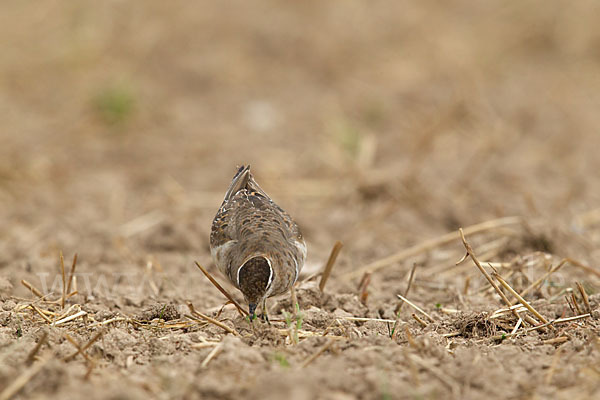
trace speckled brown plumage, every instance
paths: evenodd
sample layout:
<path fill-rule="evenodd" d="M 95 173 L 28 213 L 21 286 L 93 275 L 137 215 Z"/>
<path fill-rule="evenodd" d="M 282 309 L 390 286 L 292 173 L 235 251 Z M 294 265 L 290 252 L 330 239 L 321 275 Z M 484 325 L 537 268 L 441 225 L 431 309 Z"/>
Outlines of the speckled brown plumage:
<path fill-rule="evenodd" d="M 250 306 L 251 314 L 256 306 L 265 299 L 288 291 L 298 278 L 306 256 L 306 245 L 298 226 L 287 213 L 271 200 L 255 181 L 250 171 L 250 166 L 242 166 L 235 175 L 225 196 L 224 200 L 213 221 L 210 238 L 211 253 L 218 268 L 244 295 Z"/>

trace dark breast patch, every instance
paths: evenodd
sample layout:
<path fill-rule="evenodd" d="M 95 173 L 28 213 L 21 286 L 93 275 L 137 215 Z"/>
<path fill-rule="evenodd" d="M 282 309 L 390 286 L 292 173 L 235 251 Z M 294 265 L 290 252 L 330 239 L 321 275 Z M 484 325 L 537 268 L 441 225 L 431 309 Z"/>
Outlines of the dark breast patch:
<path fill-rule="evenodd" d="M 239 272 L 239 285 L 241 290 L 248 301 L 255 302 L 261 299 L 267 291 L 270 279 L 271 281 L 275 278 L 271 276 L 272 271 L 266 259 L 260 256 L 249 259 L 240 269 Z"/>

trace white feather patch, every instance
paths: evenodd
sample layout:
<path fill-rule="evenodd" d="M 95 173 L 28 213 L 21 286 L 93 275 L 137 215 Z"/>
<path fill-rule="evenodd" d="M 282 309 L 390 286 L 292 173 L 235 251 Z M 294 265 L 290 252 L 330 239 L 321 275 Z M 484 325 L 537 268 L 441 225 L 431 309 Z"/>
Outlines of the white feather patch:
<path fill-rule="evenodd" d="M 227 253 L 229 248 L 238 242 L 234 240 L 230 240 L 218 246 L 211 248 L 211 254 L 214 261 L 220 272 L 225 275 L 229 276 L 227 269 L 228 263 L 225 256 Z"/>

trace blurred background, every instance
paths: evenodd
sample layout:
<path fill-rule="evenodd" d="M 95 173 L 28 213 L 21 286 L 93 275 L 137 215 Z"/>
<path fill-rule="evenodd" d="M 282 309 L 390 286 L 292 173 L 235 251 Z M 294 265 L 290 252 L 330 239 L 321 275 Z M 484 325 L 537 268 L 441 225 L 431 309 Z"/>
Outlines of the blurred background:
<path fill-rule="evenodd" d="M 237 165 L 249 163 L 262 187 L 303 226 L 313 261 L 322 262 L 336 239 L 346 243 L 341 268 L 349 270 L 409 245 L 456 228 L 501 216 L 523 215 L 557 252 L 590 263 L 597 261 L 600 188 L 600 132 L 600 31 L 598 2 L 345 1 L 183 2 L 109 0 L 105 1 L 3 1 L 0 10 L 0 267 L 20 268 L 31 261 L 55 265 L 57 251 L 79 252 L 81 261 L 91 266 L 145 265 L 148 254 L 164 254 L 163 267 L 190 271 L 194 257 L 209 264 L 208 239 L 210 224 Z"/>
<path fill-rule="evenodd" d="M 502 217 L 521 216 L 526 222 L 467 237 L 482 261 L 493 261 L 518 292 L 564 257 L 576 259 L 543 284 L 544 294 L 528 293 L 548 318 L 571 315 L 562 296 L 578 279 L 597 306 L 600 246 L 600 1 L 356 0 L 250 1 L 0 0 L 0 387 L 27 382 L 22 398 L 76 397 L 111 398 L 260 398 L 482 398 L 489 397 L 596 398 L 599 368 L 593 356 L 598 336 L 593 324 L 557 330 L 567 335 L 541 342 L 532 335 L 501 346 L 481 339 L 497 332 L 486 316 L 501 306 L 471 262 L 455 265 L 465 250 L 459 239 L 387 265 L 357 287 L 365 265 L 460 228 Z M 261 187 L 299 222 L 308 245 L 307 273 L 319 271 L 337 239 L 345 243 L 324 294 L 310 281 L 302 281 L 298 292 L 308 338 L 287 347 L 283 320 L 257 334 L 228 306 L 219 318 L 243 332 L 243 341 L 229 335 L 216 345 L 223 331 L 211 325 L 166 329 L 130 321 L 162 318 L 167 303 L 187 314 L 186 301 L 213 317 L 225 300 L 193 264 L 197 260 L 224 282 L 211 261 L 208 242 L 211 223 L 238 165 L 249 163 Z M 36 297 L 20 283 L 23 278 L 55 301 L 65 289 L 58 258 L 63 251 L 68 269 L 75 252 L 79 256 L 68 310 L 83 309 L 88 317 L 54 329 L 25 307 Z M 392 327 L 374 320 L 364 323 L 338 320 L 345 317 L 400 318 L 397 293 L 405 293 L 412 262 L 419 266 L 409 297 L 443 322 L 423 328 L 409 318 L 413 308 L 403 307 L 405 324 L 399 342 L 388 340 Z M 53 360 L 39 375 L 25 367 L 45 339 L 36 339 L 47 329 Z M 97 363 L 86 368 L 82 357 L 65 364 L 74 347 L 63 338 L 67 329 Z M 271 300 L 273 321 L 292 306 L 285 297 Z M 325 333 L 349 338 L 325 353 Z M 423 365 L 412 362 L 411 353 L 421 353 Z M 444 337 L 457 328 L 466 338 Z M 466 389 L 458 397 L 452 381 Z M 552 309 L 544 299 L 557 299 Z M 147 318 L 141 311 L 156 310 Z"/>

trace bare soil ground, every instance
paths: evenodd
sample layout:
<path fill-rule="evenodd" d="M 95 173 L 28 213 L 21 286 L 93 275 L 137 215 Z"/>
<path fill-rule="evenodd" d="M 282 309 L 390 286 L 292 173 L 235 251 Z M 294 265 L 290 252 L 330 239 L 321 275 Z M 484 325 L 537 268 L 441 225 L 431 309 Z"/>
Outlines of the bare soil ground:
<path fill-rule="evenodd" d="M 1 2 L 0 12 L 0 398 L 42 399 L 69 398 L 429 399 L 466 398 L 556 399 L 600 398 L 600 156 L 600 27 L 596 2 L 342 1 L 262 2 L 108 2 Z M 212 264 L 208 247 L 209 226 L 237 164 L 250 163 L 261 186 L 301 224 L 310 250 L 303 278 L 296 287 L 301 311 L 295 317 L 289 296 L 270 300 L 272 325 L 244 320 L 193 264 L 197 259 L 241 302 L 241 295 L 225 283 Z M 512 305 L 519 302 L 500 282 L 502 277 L 539 315 L 521 306 L 513 314 L 470 258 L 456 264 L 466 252 L 457 228 L 461 227 L 486 271 Z M 323 291 L 319 290 L 320 274 L 335 241 L 345 244 Z M 407 299 L 423 312 L 396 297 L 406 293 L 412 266 L 417 265 Z M 192 314 L 187 305 L 225 325 L 221 327 Z M 68 290 L 73 255 L 79 258 Z M 61 251 L 65 258 L 65 282 L 58 259 Z M 40 291 L 41 299 L 22 280 Z"/>

